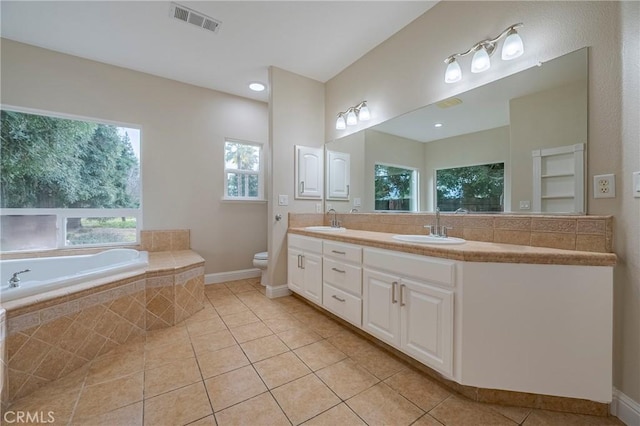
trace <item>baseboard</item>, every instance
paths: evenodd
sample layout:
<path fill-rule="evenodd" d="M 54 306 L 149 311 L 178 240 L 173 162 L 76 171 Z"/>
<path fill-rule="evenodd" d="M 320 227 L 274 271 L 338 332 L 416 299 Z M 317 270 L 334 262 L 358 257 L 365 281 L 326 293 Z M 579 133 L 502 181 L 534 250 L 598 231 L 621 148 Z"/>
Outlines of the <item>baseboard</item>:
<path fill-rule="evenodd" d="M 288 285 L 284 284 L 286 285 L 272 286 L 267 286 L 266 289 L 266 296 L 269 298 L 276 298 L 280 297 L 289 296 L 292 292 L 288 289 Z"/>
<path fill-rule="evenodd" d="M 231 281 L 253 278 L 260 277 L 261 275 L 261 270 L 256 268 L 247 269 L 227 272 L 206 274 L 205 277 L 205 285 L 221 283 Z"/>
<path fill-rule="evenodd" d="M 630 426 L 636 426 L 640 425 L 640 404 L 615 388 L 613 390 L 613 397 L 610 409 L 611 414 L 615 416 L 627 425 Z"/>

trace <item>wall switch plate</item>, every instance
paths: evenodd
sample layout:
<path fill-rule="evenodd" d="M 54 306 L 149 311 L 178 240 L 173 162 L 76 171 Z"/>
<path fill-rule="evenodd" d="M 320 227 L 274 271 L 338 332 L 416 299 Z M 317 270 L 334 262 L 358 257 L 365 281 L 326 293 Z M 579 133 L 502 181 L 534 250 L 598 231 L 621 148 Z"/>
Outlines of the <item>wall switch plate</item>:
<path fill-rule="evenodd" d="M 615 198 L 615 174 L 605 174 L 603 175 L 594 175 L 594 198 Z"/>
<path fill-rule="evenodd" d="M 531 207 L 529 199 L 525 201 L 520 201 L 519 204 L 519 209 L 522 210 L 530 210 Z"/>
<path fill-rule="evenodd" d="M 322 203 L 316 203 L 316 213 L 322 213 Z"/>
<path fill-rule="evenodd" d="M 361 205 L 361 198 L 354 198 L 353 203 L 354 207 L 360 207 Z"/>
<path fill-rule="evenodd" d="M 288 206 L 288 195 L 279 195 L 278 198 L 278 205 L 281 206 Z"/>
<path fill-rule="evenodd" d="M 640 198 L 640 171 L 636 172 L 632 172 L 632 188 L 633 194 L 635 198 Z"/>

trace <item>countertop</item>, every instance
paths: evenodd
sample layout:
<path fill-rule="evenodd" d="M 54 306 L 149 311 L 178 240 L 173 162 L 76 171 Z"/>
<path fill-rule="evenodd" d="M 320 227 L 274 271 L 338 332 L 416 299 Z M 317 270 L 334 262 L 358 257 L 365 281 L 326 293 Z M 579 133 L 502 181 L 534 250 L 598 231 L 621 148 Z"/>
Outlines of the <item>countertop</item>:
<path fill-rule="evenodd" d="M 463 244 L 457 245 L 437 245 L 402 242 L 391 238 L 396 234 L 359 230 L 347 230 L 340 232 L 309 231 L 304 228 L 288 228 L 289 233 L 354 244 L 415 254 L 463 261 L 474 262 L 517 263 L 592 266 L 614 266 L 618 260 L 614 253 L 603 253 L 567 250 L 510 244 L 481 242 L 468 240 Z"/>

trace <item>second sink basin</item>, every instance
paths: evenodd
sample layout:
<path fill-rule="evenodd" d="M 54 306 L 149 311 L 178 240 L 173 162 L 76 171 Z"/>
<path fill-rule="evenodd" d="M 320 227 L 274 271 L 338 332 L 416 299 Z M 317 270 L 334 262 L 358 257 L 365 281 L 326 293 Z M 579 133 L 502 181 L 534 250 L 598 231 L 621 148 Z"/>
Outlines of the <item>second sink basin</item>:
<path fill-rule="evenodd" d="M 308 231 L 329 232 L 342 232 L 346 231 L 346 228 L 342 227 L 321 226 L 308 226 L 304 228 L 304 229 Z"/>
<path fill-rule="evenodd" d="M 466 240 L 460 238 L 450 237 L 437 237 L 429 235 L 394 235 L 392 238 L 396 240 L 413 243 L 430 244 L 451 245 L 462 244 L 466 242 Z"/>

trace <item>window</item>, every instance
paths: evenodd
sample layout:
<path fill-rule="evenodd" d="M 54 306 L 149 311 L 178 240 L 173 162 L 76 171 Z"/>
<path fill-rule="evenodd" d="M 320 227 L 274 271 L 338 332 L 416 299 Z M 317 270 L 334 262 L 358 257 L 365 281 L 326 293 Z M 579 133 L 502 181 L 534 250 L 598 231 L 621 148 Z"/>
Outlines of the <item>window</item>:
<path fill-rule="evenodd" d="M 487 164 L 437 170 L 436 177 L 437 206 L 443 211 L 455 211 L 459 209 L 480 212 L 497 212 L 504 211 L 504 163 Z"/>
<path fill-rule="evenodd" d="M 1 115 L 0 172 L 0 208 L 2 236 L 0 246 L 1 251 L 50 249 L 74 246 L 88 246 L 136 243 L 138 239 L 141 213 L 140 156 L 140 129 L 79 119 L 73 119 L 2 109 Z"/>
<path fill-rule="evenodd" d="M 388 211 L 419 211 L 418 194 L 418 171 L 410 168 L 380 164 L 375 164 L 375 171 L 374 175 L 375 183 L 375 210 Z"/>
<path fill-rule="evenodd" d="M 230 200 L 263 200 L 263 171 L 262 148 L 261 144 L 231 140 L 225 140 L 224 161 L 225 161 L 224 174 L 224 187 L 225 189 L 224 198 Z"/>

